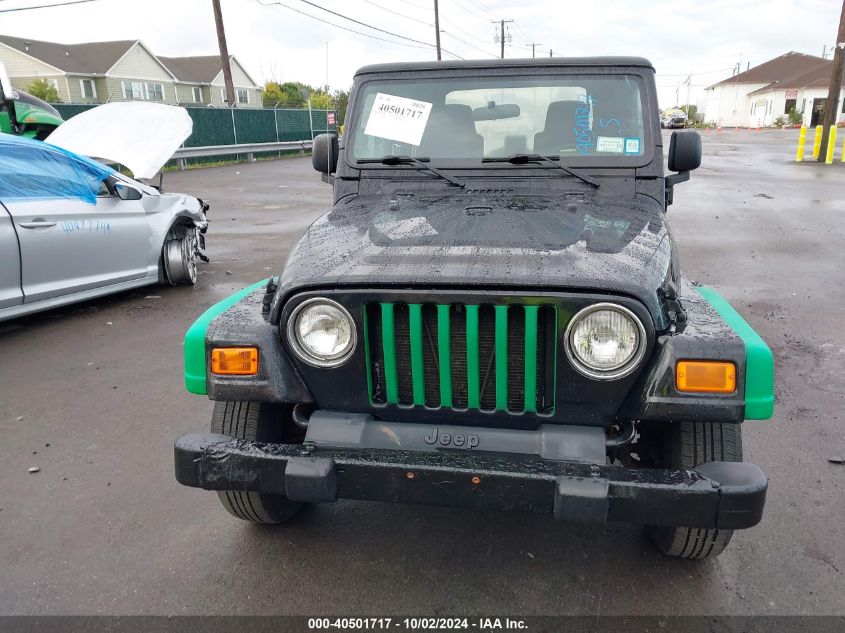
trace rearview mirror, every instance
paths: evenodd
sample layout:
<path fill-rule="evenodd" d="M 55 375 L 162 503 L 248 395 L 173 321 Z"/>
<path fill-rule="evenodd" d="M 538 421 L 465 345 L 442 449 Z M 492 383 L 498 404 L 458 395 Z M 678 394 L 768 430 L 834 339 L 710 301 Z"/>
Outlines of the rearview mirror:
<path fill-rule="evenodd" d="M 678 172 L 687 172 L 695 169 L 699 167 L 701 163 L 702 152 L 701 139 L 698 133 L 694 131 L 684 131 L 682 132 L 674 131 L 671 136 L 668 157 L 668 170 Z"/>
<path fill-rule="evenodd" d="M 312 148 L 312 165 L 315 170 L 325 174 L 331 174 L 335 172 L 338 160 L 338 137 L 333 134 L 320 134 L 313 139 Z"/>
<path fill-rule="evenodd" d="M 519 117 L 521 112 L 519 105 L 515 104 L 496 104 L 493 100 L 486 106 L 475 108 L 472 112 L 472 117 L 473 121 L 488 121 Z"/>
<path fill-rule="evenodd" d="M 142 199 L 142 193 L 135 188 L 122 183 L 117 183 L 115 186 L 115 190 L 119 198 L 126 201 L 133 200 L 138 200 Z"/>

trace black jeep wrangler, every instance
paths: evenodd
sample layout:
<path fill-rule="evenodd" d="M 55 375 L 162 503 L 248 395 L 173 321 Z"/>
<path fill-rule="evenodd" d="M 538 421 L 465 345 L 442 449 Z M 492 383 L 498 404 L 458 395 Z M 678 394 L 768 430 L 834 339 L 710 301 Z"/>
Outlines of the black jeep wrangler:
<path fill-rule="evenodd" d="M 175 444 L 176 477 L 184 485 L 217 491 L 225 508 L 238 518 L 264 523 L 285 523 L 307 502 L 330 502 L 340 498 L 495 508 L 553 514 L 559 520 L 590 523 L 612 520 L 644 524 L 661 552 L 684 558 L 705 558 L 722 552 L 735 530 L 756 525 L 762 516 L 768 480 L 757 466 L 742 462 L 741 422 L 770 418 L 773 406 L 773 361 L 767 345 L 714 290 L 693 284 L 681 275 L 677 250 L 664 216 L 676 185 L 701 163 L 701 143 L 696 132 L 672 133 L 666 176 L 653 67 L 641 58 L 576 58 L 388 64 L 365 67 L 354 78 L 343 142 L 326 134 L 314 140 L 313 164 L 334 187 L 334 204 L 295 245 L 279 277 L 259 282 L 207 310 L 185 335 L 187 389 L 216 401 L 210 432 L 184 435 Z"/>

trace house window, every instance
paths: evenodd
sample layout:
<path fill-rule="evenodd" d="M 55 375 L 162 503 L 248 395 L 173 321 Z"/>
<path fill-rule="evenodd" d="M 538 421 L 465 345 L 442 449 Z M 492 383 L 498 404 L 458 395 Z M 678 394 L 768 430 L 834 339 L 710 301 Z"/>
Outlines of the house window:
<path fill-rule="evenodd" d="M 785 102 L 784 114 L 788 114 L 792 111 L 796 109 L 797 99 L 786 99 Z"/>
<path fill-rule="evenodd" d="M 249 104 L 249 97 L 248 90 L 244 89 L 237 89 L 237 99 L 238 103 L 245 104 Z"/>
<path fill-rule="evenodd" d="M 163 92 L 163 85 L 160 83 L 145 83 L 146 95 L 146 99 L 151 100 L 160 101 L 164 99 Z"/>
<path fill-rule="evenodd" d="M 80 79 L 80 88 L 82 97 L 86 99 L 97 99 L 96 87 L 93 81 L 89 79 Z"/>
<path fill-rule="evenodd" d="M 202 91 L 200 87 L 193 87 L 192 90 L 193 102 L 197 103 L 201 103 L 202 101 Z"/>
<path fill-rule="evenodd" d="M 143 99 L 143 87 L 141 82 L 127 81 L 122 81 L 123 97 L 128 100 L 139 100 Z"/>

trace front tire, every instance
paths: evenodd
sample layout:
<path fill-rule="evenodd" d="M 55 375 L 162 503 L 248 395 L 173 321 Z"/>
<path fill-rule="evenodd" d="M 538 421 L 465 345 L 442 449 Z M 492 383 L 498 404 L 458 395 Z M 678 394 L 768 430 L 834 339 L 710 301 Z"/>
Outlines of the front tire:
<path fill-rule="evenodd" d="M 211 425 L 211 432 L 230 436 L 234 438 L 255 441 L 279 443 L 297 441 L 287 433 L 286 424 L 292 423 L 284 407 L 267 403 L 245 402 L 215 402 Z M 287 522 L 304 507 L 305 503 L 292 501 L 281 495 L 273 495 L 247 491 L 228 491 L 218 491 L 219 499 L 224 508 L 236 518 L 260 524 L 279 524 Z"/>
<path fill-rule="evenodd" d="M 663 467 L 692 469 L 701 464 L 712 461 L 742 462 L 741 424 L 689 422 L 674 423 L 664 439 L 663 454 Z M 731 539 L 733 530 L 726 530 L 680 527 L 647 526 L 647 532 L 654 545 L 665 555 L 685 559 L 695 559 L 699 560 L 716 557 L 724 551 Z"/>

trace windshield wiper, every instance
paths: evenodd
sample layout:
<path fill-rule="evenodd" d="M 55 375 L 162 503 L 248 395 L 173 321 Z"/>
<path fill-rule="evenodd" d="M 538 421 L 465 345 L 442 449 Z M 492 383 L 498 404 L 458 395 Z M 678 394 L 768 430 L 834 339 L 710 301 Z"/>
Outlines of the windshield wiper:
<path fill-rule="evenodd" d="M 507 157 L 491 157 L 482 159 L 482 163 L 506 162 L 512 164 L 517 164 L 538 163 L 549 164 L 564 171 L 573 176 L 597 188 L 600 186 L 600 183 L 581 173 L 559 162 L 560 158 L 556 156 L 547 156 L 536 154 L 514 154 Z"/>
<path fill-rule="evenodd" d="M 465 184 L 446 174 L 434 167 L 426 164 L 431 159 L 428 157 L 422 157 L 416 158 L 405 155 L 387 155 L 380 158 L 366 159 L 360 159 L 356 161 L 359 164 L 375 163 L 387 165 L 410 165 L 420 169 L 426 170 L 440 177 L 453 185 L 463 188 Z"/>

